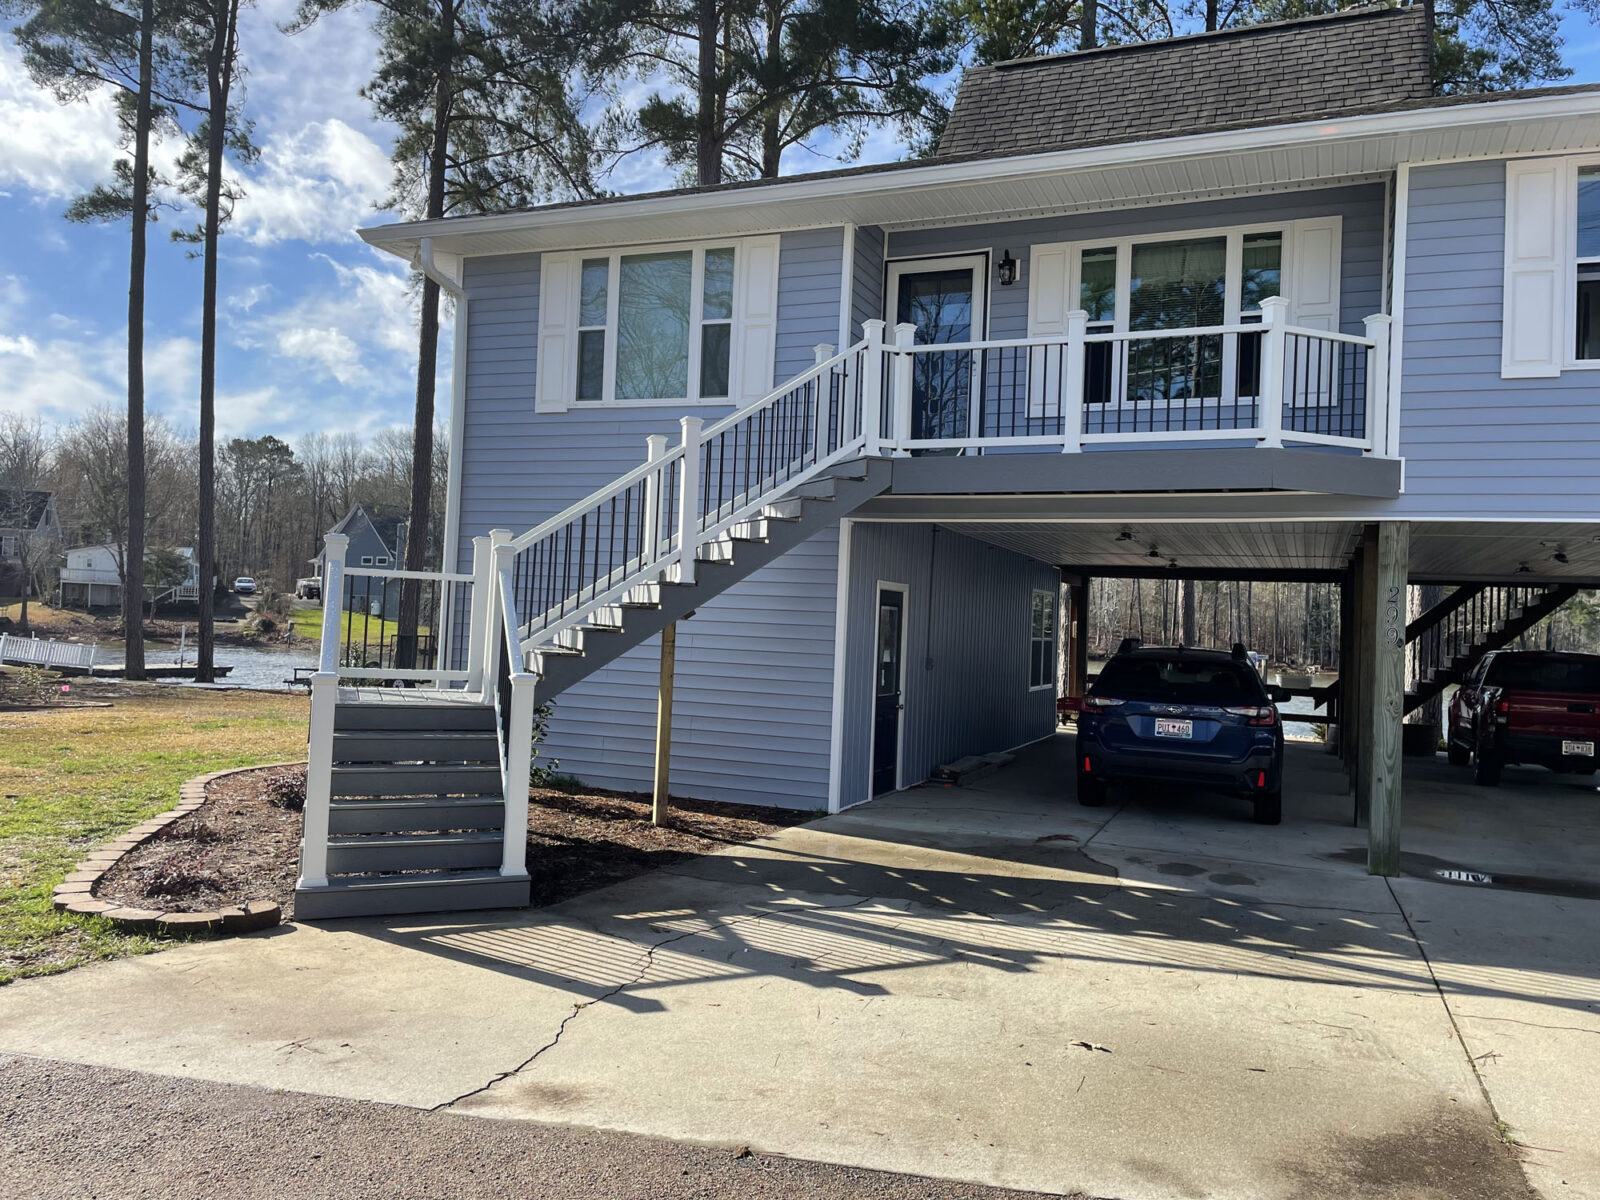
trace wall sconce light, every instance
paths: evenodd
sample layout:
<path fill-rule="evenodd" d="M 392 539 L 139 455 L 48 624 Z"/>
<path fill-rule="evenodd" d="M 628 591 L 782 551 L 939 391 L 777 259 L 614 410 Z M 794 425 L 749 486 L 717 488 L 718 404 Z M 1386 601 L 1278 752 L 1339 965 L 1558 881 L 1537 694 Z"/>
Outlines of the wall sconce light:
<path fill-rule="evenodd" d="M 1154 559 L 1159 559 L 1161 555 L 1157 547 L 1153 543 L 1147 553 L 1146 557 Z"/>
<path fill-rule="evenodd" d="M 1010 286 L 1016 282 L 1018 274 L 1018 261 L 1010 255 L 1009 249 L 1005 249 L 998 265 L 998 281 L 1003 286 Z"/>

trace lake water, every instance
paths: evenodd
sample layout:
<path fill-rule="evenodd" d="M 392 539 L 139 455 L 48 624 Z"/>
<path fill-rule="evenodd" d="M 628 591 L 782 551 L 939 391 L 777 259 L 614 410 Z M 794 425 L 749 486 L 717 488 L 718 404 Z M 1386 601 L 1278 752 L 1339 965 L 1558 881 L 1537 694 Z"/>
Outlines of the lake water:
<path fill-rule="evenodd" d="M 316 668 L 319 654 L 313 645 L 303 643 L 301 647 L 269 646 L 250 647 L 226 645 L 216 647 L 215 660 L 219 666 L 229 666 L 233 669 L 216 685 L 202 685 L 189 682 L 174 686 L 205 687 L 209 686 L 277 690 L 287 690 L 295 668 Z M 176 664 L 179 660 L 177 648 L 151 648 L 145 659 L 150 664 Z M 195 648 L 191 643 L 183 653 L 183 663 L 192 665 L 195 660 Z"/>

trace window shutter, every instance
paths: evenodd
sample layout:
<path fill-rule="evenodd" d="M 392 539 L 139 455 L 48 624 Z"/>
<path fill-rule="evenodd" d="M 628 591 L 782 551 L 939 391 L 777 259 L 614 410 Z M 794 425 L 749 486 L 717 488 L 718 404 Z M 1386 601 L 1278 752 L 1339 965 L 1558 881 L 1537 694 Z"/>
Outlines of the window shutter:
<path fill-rule="evenodd" d="M 1342 217 L 1335 216 L 1294 221 L 1292 231 L 1292 262 L 1286 289 L 1292 302 L 1290 324 L 1336 333 L 1340 327 L 1340 293 L 1342 234 Z"/>
<path fill-rule="evenodd" d="M 1072 307 L 1069 297 L 1074 246 L 1068 242 L 1031 246 L 1026 264 L 1029 276 L 1028 337 L 1065 337 L 1067 330 L 1067 314 Z M 1029 419 L 1057 417 L 1060 413 L 1061 388 L 1060 372 L 1064 357 L 1045 348 L 1031 351 L 1027 411 Z"/>
<path fill-rule="evenodd" d="M 1554 377 L 1560 374 L 1560 339 L 1566 327 L 1561 293 L 1565 276 L 1567 209 L 1566 170 L 1560 160 L 1514 160 L 1507 163 L 1502 336 L 1502 378 Z"/>
<path fill-rule="evenodd" d="M 772 236 L 742 240 L 738 245 L 735 311 L 735 344 L 732 364 L 733 398 L 736 402 L 750 402 L 767 396 L 774 388 L 780 238 Z"/>
<path fill-rule="evenodd" d="M 576 390 L 576 341 L 578 255 L 571 253 L 545 253 L 541 261 L 536 372 L 535 413 L 565 413 Z"/>

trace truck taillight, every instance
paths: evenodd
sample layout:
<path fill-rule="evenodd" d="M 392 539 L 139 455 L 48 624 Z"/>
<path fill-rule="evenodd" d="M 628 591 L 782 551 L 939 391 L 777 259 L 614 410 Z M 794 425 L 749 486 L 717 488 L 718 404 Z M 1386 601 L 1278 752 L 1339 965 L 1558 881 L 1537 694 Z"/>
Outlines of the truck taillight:
<path fill-rule="evenodd" d="M 1501 699 L 1496 703 L 1495 708 L 1496 713 L 1503 716 L 1509 713 L 1510 706 L 1509 701 L 1505 699 Z"/>

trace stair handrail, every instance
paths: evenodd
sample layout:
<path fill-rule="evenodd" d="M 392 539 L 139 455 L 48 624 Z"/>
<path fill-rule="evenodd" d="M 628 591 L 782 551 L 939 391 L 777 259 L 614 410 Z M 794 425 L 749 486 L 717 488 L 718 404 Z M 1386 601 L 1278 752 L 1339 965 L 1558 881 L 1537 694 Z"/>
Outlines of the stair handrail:
<path fill-rule="evenodd" d="M 497 698 L 497 711 L 504 722 L 502 794 L 504 803 L 501 876 L 526 875 L 526 850 L 533 725 L 537 676 L 527 670 L 526 654 L 521 648 L 514 597 L 514 544 L 506 543 L 495 547 L 497 607 L 505 641 L 503 651 L 509 658 L 510 701 L 504 713 Z"/>
<path fill-rule="evenodd" d="M 698 416 L 683 417 L 678 444 L 666 449 L 664 438 L 653 434 L 646 460 L 508 543 L 513 555 L 507 594 L 518 617 L 519 648 L 531 651 L 675 564 L 684 583 L 692 582 L 697 548 L 781 490 L 796 486 L 835 460 L 861 451 L 860 413 L 855 391 L 864 375 L 870 341 L 865 339 L 837 353 L 817 352 L 817 361 L 766 395 L 703 427 Z M 716 516 L 701 512 L 712 490 L 700 463 L 714 459 L 720 471 L 728 467 L 727 440 L 735 443 L 734 459 L 742 469 L 752 462 L 777 466 L 770 478 L 753 478 L 747 469 L 741 491 L 726 502 L 719 490 Z M 796 439 L 797 422 L 812 440 Z M 758 439 L 755 421 L 767 441 Z"/>

